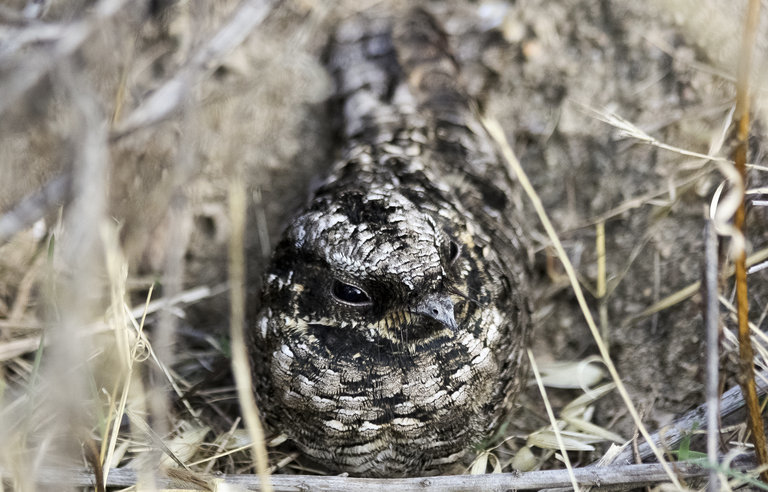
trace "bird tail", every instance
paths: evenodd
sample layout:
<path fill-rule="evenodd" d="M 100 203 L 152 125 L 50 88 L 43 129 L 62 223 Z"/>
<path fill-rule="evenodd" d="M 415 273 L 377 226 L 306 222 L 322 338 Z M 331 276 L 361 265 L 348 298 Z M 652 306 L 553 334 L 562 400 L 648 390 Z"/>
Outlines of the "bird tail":
<path fill-rule="evenodd" d="M 466 125 L 476 117 L 474 101 L 467 94 L 462 82 L 459 67 L 451 52 L 447 36 L 433 17 L 422 8 L 413 8 L 393 21 L 390 16 L 368 12 L 354 16 L 340 25 L 326 55 L 326 64 L 336 83 L 336 100 L 340 103 L 339 114 L 343 116 L 343 138 L 356 141 L 362 140 L 373 143 L 386 141 L 393 129 L 424 125 L 423 116 L 430 113 L 435 119 L 429 124 Z"/>
<path fill-rule="evenodd" d="M 393 43 L 396 49 L 397 57 L 411 91 L 421 107 L 430 111 L 438 117 L 457 117 L 471 107 L 471 99 L 467 94 L 463 85 L 459 66 L 452 54 L 446 35 L 434 18 L 422 8 L 415 8 L 397 21 L 393 30 Z"/>

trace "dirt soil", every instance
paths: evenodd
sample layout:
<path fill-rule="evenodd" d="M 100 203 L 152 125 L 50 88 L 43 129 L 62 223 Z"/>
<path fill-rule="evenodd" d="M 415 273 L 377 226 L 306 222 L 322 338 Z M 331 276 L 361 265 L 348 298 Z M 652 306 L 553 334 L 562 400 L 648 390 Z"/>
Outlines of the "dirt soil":
<path fill-rule="evenodd" d="M 729 157 L 733 146 L 731 132 L 723 130 L 736 95 L 733 82 L 741 13 L 721 12 L 702 22 L 702 11 L 717 12 L 716 2 L 624 2 L 616 0 L 426 2 L 451 37 L 469 89 L 487 113 L 497 118 L 544 204 L 577 271 L 595 318 L 599 319 L 620 375 L 649 429 L 658 428 L 703 402 L 705 339 L 699 293 L 654 314 L 638 316 L 645 308 L 701 279 L 704 226 L 713 192 L 725 178 L 710 161 L 663 149 L 627 135 L 601 120 L 616 114 L 659 142 L 690 151 Z M 250 37 L 189 92 L 182 107 L 167 120 L 111 141 L 105 215 L 120 224 L 120 238 L 129 260 L 129 291 L 136 306 L 153 280 L 164 280 L 159 294 L 205 285 L 214 287 L 227 281 L 227 250 L 230 228 L 227 195 L 232 176 L 246 183 L 250 194 L 247 242 L 250 310 L 255 308 L 261 269 L 280 231 L 330 163 L 333 153 L 331 121 L 325 102 L 332 89 L 321 63 L 324 46 L 338 20 L 364 7 L 400 9 L 406 2 L 320 2 L 294 0 L 279 3 Z M 142 9 L 131 5 L 91 35 L 88 43 L 11 103 L 0 118 L 0 211 L 4 212 L 54 177 L 78 169 L 81 128 L 91 129 L 79 91 L 91 94 L 104 121 L 122 121 L 226 21 L 238 2 L 155 2 Z M 598 352 L 573 293 L 536 217 L 531 217 L 537 264 L 534 352 L 540 363 L 583 359 Z M 26 275 L 46 243 L 37 226 L 17 234 L 0 249 L 0 318 L 4 340 L 19 336 L 9 326 L 42 318 L 36 288 L 17 310 Z M 218 294 L 186 308 L 186 316 L 179 320 L 178 352 L 192 349 L 209 335 L 223 339 L 228 327 L 228 296 Z M 618 395 L 612 393 L 598 402 L 593 421 L 629 439 L 635 428 Z M 520 436 L 547 424 L 535 384 L 522 398 L 511 432 Z M 762 330 L 768 304 L 768 268 L 750 275 L 751 318 Z M 768 247 L 768 207 L 749 207 L 748 254 Z M 764 93 L 758 93 L 749 162 L 762 163 L 766 148 Z M 43 21 L 66 22 L 88 15 L 91 2 L 54 1 Z M 607 294 L 598 300 L 597 222 L 605 227 Z M 219 356 L 198 370 L 217 374 L 206 381 L 228 381 Z M 580 390 L 551 390 L 556 410 L 580 394 Z M 2 8 L 0 19 L 12 18 L 26 3 L 16 0 Z M 734 385 L 732 355 L 723 356 L 727 387 Z M 766 171 L 752 171 L 750 189 L 766 185 Z M 57 228 L 58 207 L 48 211 L 43 230 Z M 1 57 L 0 88 L 11 79 L 8 60 Z M 599 456 L 598 452 L 573 456 L 582 465 Z M 184 273 L 169 278 L 168 265 L 175 265 Z M 228 414 L 219 424 L 225 429 L 235 418 Z M 733 330 L 734 320 L 724 315 L 725 328 Z M 722 294 L 733 300 L 730 280 Z M 510 442 L 513 449 L 523 445 L 522 438 Z M 238 412 L 232 401 L 226 411 Z M 758 61 L 767 59 L 759 47 Z"/>

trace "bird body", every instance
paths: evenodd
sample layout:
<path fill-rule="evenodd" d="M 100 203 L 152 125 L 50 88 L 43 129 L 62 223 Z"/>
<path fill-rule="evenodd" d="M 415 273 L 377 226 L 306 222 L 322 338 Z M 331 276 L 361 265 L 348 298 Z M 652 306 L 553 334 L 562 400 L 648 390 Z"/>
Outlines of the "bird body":
<path fill-rule="evenodd" d="M 481 123 L 474 104 L 461 87 L 459 69 L 451 57 L 445 36 L 430 15 L 418 8 L 397 21 L 361 15 L 340 26 L 328 56 L 328 68 L 336 82 L 342 123 L 338 160 L 306 208 L 290 223 L 276 249 L 266 274 L 261 310 L 250 332 L 256 394 L 268 425 L 288 436 L 307 455 L 333 469 L 365 476 L 401 476 L 429 472 L 456 461 L 474 444 L 488 435 L 509 410 L 526 374 L 523 353 L 530 333 L 527 268 L 528 256 L 519 197 L 493 143 Z"/>

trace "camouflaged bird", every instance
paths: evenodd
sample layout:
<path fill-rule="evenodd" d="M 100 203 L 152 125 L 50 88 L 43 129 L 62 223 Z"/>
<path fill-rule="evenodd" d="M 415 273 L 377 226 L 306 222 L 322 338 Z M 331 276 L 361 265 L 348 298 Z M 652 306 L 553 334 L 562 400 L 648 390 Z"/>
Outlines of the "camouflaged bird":
<path fill-rule="evenodd" d="M 446 37 L 429 14 L 416 9 L 392 25 L 388 19 L 360 16 L 340 26 L 328 54 L 328 68 L 335 80 L 343 121 L 339 158 L 305 210 L 292 221 L 277 246 L 265 278 L 262 307 L 251 333 L 256 393 L 267 424 L 292 440 L 305 454 L 333 469 L 363 476 L 401 476 L 426 473 L 454 462 L 492 431 L 511 406 L 525 376 L 524 352 L 530 328 L 527 270 L 528 256 L 517 189 L 484 128 L 474 105 L 461 86 L 458 68 L 448 49 Z"/>

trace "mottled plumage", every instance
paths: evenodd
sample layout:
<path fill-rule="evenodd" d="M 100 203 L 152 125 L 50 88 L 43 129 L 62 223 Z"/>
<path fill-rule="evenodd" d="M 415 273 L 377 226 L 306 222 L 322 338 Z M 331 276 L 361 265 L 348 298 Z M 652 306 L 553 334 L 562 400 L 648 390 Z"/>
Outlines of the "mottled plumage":
<path fill-rule="evenodd" d="M 423 473 L 453 462 L 491 432 L 510 407 L 524 376 L 523 355 L 529 332 L 527 254 L 518 195 L 494 145 L 481 124 L 475 106 L 462 89 L 458 67 L 449 54 L 445 36 L 427 13 L 416 9 L 397 22 L 361 16 L 340 26 L 328 56 L 328 67 L 337 84 L 343 123 L 338 161 L 307 207 L 292 221 L 276 248 L 266 276 L 261 310 L 251 332 L 256 392 L 268 425 L 286 434 L 303 452 L 330 468 L 358 475 L 397 476 Z"/>

